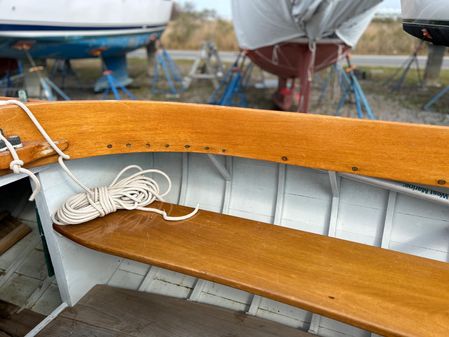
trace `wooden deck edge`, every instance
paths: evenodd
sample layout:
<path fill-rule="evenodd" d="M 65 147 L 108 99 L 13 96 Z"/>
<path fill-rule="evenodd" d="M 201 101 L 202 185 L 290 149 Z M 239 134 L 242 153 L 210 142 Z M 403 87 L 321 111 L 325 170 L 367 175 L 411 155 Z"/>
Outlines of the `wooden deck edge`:
<path fill-rule="evenodd" d="M 144 152 L 191 152 L 234 156 L 348 173 L 437 186 L 449 186 L 449 153 L 446 146 L 449 142 L 449 127 L 351 119 L 338 117 L 192 104 L 159 102 L 127 101 L 71 101 L 67 102 L 34 102 L 28 104 L 53 139 L 66 139 L 69 145 L 66 152 L 74 159 L 113 154 Z M 0 112 L 1 125 L 6 134 L 18 134 L 25 141 L 37 141 L 43 139 L 23 111 L 14 106 L 1 106 Z M 56 161 L 56 156 L 33 162 L 30 166 L 44 165 Z"/>

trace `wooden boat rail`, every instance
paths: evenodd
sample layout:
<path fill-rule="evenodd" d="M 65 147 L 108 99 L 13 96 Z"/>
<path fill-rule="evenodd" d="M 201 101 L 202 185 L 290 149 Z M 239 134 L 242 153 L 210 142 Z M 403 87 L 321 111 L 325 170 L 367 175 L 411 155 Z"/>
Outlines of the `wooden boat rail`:
<path fill-rule="evenodd" d="M 55 151 L 51 147 L 47 142 L 37 141 L 28 141 L 22 143 L 22 147 L 16 149 L 17 153 L 21 159 L 26 165 L 34 162 L 40 159 L 56 155 Z M 0 170 L 9 170 L 11 160 L 11 156 L 8 151 L 0 152 Z M 55 142 L 59 148 L 64 151 L 68 148 L 68 141 L 60 140 Z"/>
<path fill-rule="evenodd" d="M 66 152 L 74 159 L 103 155 L 139 152 L 194 152 L 235 156 L 321 169 L 437 186 L 446 186 L 449 181 L 449 152 L 445 146 L 449 141 L 449 127 L 395 123 L 261 110 L 177 103 L 110 101 L 71 101 L 67 102 L 32 102 L 28 104 L 49 134 L 54 139 L 65 139 L 70 145 Z M 25 141 L 37 141 L 43 139 L 21 108 L 14 106 L 1 106 L 0 111 L 1 128 L 7 133 L 17 133 Z M 56 161 L 56 156 L 33 161 L 27 166 L 41 166 Z M 9 173 L 4 169 L 1 174 Z"/>

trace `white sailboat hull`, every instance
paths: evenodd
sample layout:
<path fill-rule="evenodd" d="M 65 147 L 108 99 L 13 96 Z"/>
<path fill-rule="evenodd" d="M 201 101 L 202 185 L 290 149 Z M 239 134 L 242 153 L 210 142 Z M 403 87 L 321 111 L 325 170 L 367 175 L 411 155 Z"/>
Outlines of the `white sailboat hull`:
<path fill-rule="evenodd" d="M 48 0 L 41 1 L 9 0 L 0 2 L 0 36 L 7 37 L 37 37 L 111 35 L 116 35 L 139 30 L 147 30 L 152 27 L 165 26 L 171 15 L 172 2 L 167 0 L 152 0 L 148 1 L 138 0 L 123 1 L 119 0 L 79 0 L 75 1 L 65 0 L 60 1 Z"/>

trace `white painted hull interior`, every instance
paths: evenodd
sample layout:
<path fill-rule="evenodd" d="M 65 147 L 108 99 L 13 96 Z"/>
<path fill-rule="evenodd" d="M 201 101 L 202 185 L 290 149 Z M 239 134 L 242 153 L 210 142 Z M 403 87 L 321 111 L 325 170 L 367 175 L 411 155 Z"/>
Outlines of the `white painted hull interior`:
<path fill-rule="evenodd" d="M 123 167 L 132 164 L 164 170 L 172 179 L 173 187 L 166 200 L 171 203 L 195 207 L 198 202 L 201 209 L 222 213 L 371 245 L 446 262 L 449 254 L 449 210 L 446 203 L 448 189 L 437 189 L 443 193 L 430 200 L 424 200 L 429 194 L 417 192 L 415 197 L 408 187 L 405 194 L 388 188 L 371 185 L 347 175 L 283 164 L 225 156 L 189 153 L 137 153 L 105 156 L 69 161 L 69 168 L 88 186 L 107 185 Z M 39 169 L 38 175 L 44 190 L 37 196 L 36 203 L 55 270 L 56 280 L 46 277 L 46 269 L 32 206 L 23 200 L 29 194 L 22 184 L 12 192 L 8 185 L 14 175 L 0 176 L 2 206 L 33 226 L 33 232 L 0 258 L 0 268 L 5 272 L 0 278 L 0 298 L 20 306 L 24 306 L 47 315 L 62 302 L 73 305 L 95 284 L 104 284 L 147 292 L 155 293 L 207 303 L 275 321 L 321 336 L 371 336 L 370 332 L 284 304 L 236 289 L 163 269 L 94 251 L 79 245 L 53 231 L 51 216 L 67 197 L 78 191 L 78 187 L 69 180 L 59 166 L 55 164 Z"/>

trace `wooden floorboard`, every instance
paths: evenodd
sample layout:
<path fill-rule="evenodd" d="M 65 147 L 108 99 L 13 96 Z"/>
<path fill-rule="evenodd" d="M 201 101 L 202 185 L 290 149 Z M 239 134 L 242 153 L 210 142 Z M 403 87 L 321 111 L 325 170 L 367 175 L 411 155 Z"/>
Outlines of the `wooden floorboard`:
<path fill-rule="evenodd" d="M 9 303 L 0 300 L 0 337 L 8 336 L 9 337 L 23 337 L 27 333 L 45 318 L 45 316 L 41 314 L 25 309 L 18 313 L 19 307 Z"/>
<path fill-rule="evenodd" d="M 164 296 L 105 286 L 95 286 L 75 307 L 67 309 L 43 331 L 38 336 L 59 337 L 65 336 L 80 337 L 88 336 L 153 337 L 271 337 L 277 336 L 290 337 L 306 337 L 311 335 L 293 328 L 287 327 L 281 324 L 225 309 L 217 307 Z"/>
<path fill-rule="evenodd" d="M 25 236 L 31 232 L 31 228 L 30 228 L 13 217 L 7 212 L 0 212 L 0 255 L 7 251 L 11 247 Z"/>
<path fill-rule="evenodd" d="M 130 337 L 133 336 L 128 334 L 122 333 L 118 333 L 112 330 L 98 327 L 87 324 L 83 322 L 78 321 L 62 317 L 61 317 L 54 321 L 42 332 L 37 336 L 54 337 L 111 337 Z"/>

